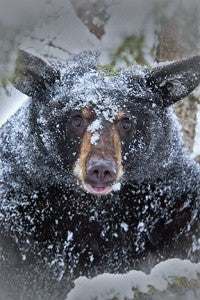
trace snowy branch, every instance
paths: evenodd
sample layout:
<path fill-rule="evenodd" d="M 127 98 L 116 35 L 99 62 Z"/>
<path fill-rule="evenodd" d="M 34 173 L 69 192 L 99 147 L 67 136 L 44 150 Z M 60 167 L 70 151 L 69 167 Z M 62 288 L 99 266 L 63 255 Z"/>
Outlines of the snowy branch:
<path fill-rule="evenodd" d="M 147 275 L 140 271 L 132 271 L 126 274 L 106 274 L 100 275 L 92 279 L 90 279 L 83 277 L 78 278 L 75 282 L 75 287 L 68 295 L 67 300 L 124 300 L 140 299 L 141 300 L 149 300 L 188 299 L 199 299 L 200 295 L 200 263 L 194 264 L 186 260 L 173 259 L 160 263 L 154 267 L 149 275 Z"/>

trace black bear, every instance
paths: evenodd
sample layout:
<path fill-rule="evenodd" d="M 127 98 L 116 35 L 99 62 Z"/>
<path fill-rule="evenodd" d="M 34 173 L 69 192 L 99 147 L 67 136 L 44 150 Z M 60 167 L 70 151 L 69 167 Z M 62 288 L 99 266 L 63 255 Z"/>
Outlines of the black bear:
<path fill-rule="evenodd" d="M 2 299 L 65 299 L 74 279 L 81 275 L 92 276 L 106 272 L 115 273 L 138 269 L 147 270 L 160 261 L 172 257 L 187 258 L 198 262 L 200 251 L 199 219 L 200 183 L 200 168 L 189 156 L 183 146 L 177 121 L 173 114 L 171 105 L 189 94 L 200 83 L 200 57 L 196 56 L 151 69 L 135 67 L 109 74 L 98 67 L 96 53 L 85 52 L 68 60 L 66 64 L 54 62 L 47 62 L 20 49 L 12 82 L 17 89 L 30 97 L 27 103 L 2 127 L 0 135 L 0 279 L 0 295 Z"/>

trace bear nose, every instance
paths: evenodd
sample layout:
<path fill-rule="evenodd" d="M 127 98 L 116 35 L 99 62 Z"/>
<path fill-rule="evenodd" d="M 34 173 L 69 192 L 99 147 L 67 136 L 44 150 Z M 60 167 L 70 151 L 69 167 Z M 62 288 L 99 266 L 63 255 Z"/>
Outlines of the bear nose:
<path fill-rule="evenodd" d="M 99 183 L 103 184 L 107 184 L 112 183 L 115 179 L 117 171 L 117 167 L 115 161 L 110 159 L 111 160 L 101 159 L 91 159 L 87 164 L 86 170 L 89 181 L 90 181 L 95 184 L 99 184 Z"/>

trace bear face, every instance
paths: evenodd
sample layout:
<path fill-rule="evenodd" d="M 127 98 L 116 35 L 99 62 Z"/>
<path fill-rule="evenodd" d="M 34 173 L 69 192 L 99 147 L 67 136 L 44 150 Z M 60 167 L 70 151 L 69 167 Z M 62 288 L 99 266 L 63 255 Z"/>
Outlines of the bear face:
<path fill-rule="evenodd" d="M 149 72 L 141 69 L 133 77 L 133 71 L 125 71 L 112 77 L 97 69 L 97 64 L 95 55 L 89 52 L 78 56 L 68 61 L 67 66 L 59 65 L 51 67 L 41 60 L 21 51 L 18 60 L 14 82 L 15 86 L 33 98 L 31 115 L 32 131 L 36 132 L 37 138 L 44 155 L 46 159 L 39 158 L 40 162 L 46 169 L 52 164 L 52 170 L 55 174 L 54 179 L 58 178 L 57 183 L 67 185 L 77 185 L 90 193 L 98 195 L 105 195 L 111 192 L 118 186 L 129 181 L 137 183 L 155 179 L 161 176 L 164 177 L 180 155 L 182 144 L 177 138 L 178 132 L 174 125 L 174 120 L 168 109 L 169 105 L 189 93 L 198 83 L 198 58 L 194 57 L 192 62 L 186 61 Z M 196 73 L 190 74 L 195 65 Z M 176 151 L 171 150 L 176 143 Z M 189 73 L 191 79 L 186 82 Z M 180 76 L 179 80 L 174 78 Z"/>

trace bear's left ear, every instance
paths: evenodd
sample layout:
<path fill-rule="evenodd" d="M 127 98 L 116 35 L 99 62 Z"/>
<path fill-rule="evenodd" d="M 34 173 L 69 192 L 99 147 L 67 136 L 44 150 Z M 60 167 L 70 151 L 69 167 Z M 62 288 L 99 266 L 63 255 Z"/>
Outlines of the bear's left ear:
<path fill-rule="evenodd" d="M 18 55 L 17 57 L 15 70 L 11 80 L 12 83 L 15 87 L 17 89 L 28 96 L 35 99 L 43 99 L 48 97 L 52 86 L 60 77 L 59 72 L 55 71 L 53 67 L 49 64 L 40 58 L 29 53 L 23 50 L 18 50 Z"/>
<path fill-rule="evenodd" d="M 178 61 L 161 67 L 153 69 L 150 73 L 147 74 L 146 78 L 147 84 L 155 93 L 159 93 L 162 98 L 162 103 L 157 103 L 165 107 L 166 107 L 189 95 L 200 83 L 200 56 L 194 56 L 189 58 Z"/>

